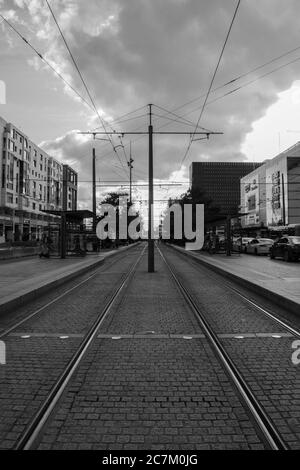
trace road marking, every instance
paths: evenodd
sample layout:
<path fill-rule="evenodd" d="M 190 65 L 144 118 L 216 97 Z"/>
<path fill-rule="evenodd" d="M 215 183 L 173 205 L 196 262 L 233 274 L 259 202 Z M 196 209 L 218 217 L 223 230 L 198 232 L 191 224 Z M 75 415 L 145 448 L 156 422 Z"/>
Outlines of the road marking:
<path fill-rule="evenodd" d="M 199 339 L 203 339 L 207 337 L 203 334 L 172 334 L 168 333 L 156 334 L 145 332 L 147 333 L 121 334 L 114 334 L 110 333 L 100 334 L 96 335 L 98 339 L 111 339 L 115 340 L 124 339 L 182 339 L 186 340 Z M 242 333 L 226 333 L 218 334 L 217 336 L 222 339 L 243 339 L 254 338 L 258 339 L 263 338 L 275 338 L 273 339 L 289 338 L 294 336 L 293 334 L 284 332 L 268 333 Z M 61 339 L 84 338 L 84 334 L 63 333 L 25 332 L 21 332 L 19 333 L 11 333 L 7 336 L 25 339 L 32 338 L 57 338 Z"/>

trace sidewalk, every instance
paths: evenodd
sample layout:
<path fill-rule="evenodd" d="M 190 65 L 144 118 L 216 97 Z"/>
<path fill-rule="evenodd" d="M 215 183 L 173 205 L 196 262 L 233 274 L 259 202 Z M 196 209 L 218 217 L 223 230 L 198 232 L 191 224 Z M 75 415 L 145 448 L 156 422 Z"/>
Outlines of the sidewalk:
<path fill-rule="evenodd" d="M 99 265 L 103 264 L 105 259 L 123 251 L 135 245 L 130 245 L 116 250 L 106 251 L 99 254 L 90 254 L 83 258 L 74 258 L 60 259 L 56 258 L 44 259 L 40 259 L 38 256 L 34 257 L 10 260 L 4 260 L 0 262 L 0 314 L 9 311 L 24 302 L 31 300 L 49 290 Z"/>
<path fill-rule="evenodd" d="M 173 245 L 173 248 L 183 252 L 188 256 L 194 257 L 201 263 L 209 266 L 217 272 L 224 274 L 234 280 L 256 292 L 265 296 L 272 300 L 276 299 L 284 306 L 299 314 L 300 310 L 300 262 L 287 263 L 282 260 L 272 260 L 267 256 L 259 256 L 233 253 L 229 258 L 224 254 L 219 254 L 211 255 L 206 252 L 189 252 Z"/>

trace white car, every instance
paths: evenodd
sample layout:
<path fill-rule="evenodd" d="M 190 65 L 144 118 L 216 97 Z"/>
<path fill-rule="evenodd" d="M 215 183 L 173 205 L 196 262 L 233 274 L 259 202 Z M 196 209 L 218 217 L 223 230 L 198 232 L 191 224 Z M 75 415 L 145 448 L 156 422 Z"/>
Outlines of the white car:
<path fill-rule="evenodd" d="M 245 247 L 245 253 L 252 253 L 257 255 L 262 254 L 269 254 L 270 250 L 270 248 L 273 244 L 275 240 L 264 238 L 255 238 L 248 242 L 248 243 Z"/>
<path fill-rule="evenodd" d="M 246 246 L 247 248 L 248 243 L 254 239 L 253 237 L 242 237 L 242 239 L 240 242 L 240 238 L 238 243 L 242 245 L 242 247 L 241 247 L 243 252 L 245 252 Z"/>

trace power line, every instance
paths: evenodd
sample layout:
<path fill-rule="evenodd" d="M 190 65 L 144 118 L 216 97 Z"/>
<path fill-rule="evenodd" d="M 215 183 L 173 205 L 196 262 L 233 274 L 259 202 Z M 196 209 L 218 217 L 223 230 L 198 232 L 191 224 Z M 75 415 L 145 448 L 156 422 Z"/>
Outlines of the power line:
<path fill-rule="evenodd" d="M 251 74 L 262 68 L 266 67 L 268 65 L 277 61 L 286 56 L 291 54 L 296 51 L 300 49 L 300 46 L 298 46 L 294 48 L 258 66 L 252 69 L 247 71 L 232 79 L 216 87 L 211 90 L 210 94 L 214 93 L 219 90 Z M 205 97 L 205 93 L 193 99 L 188 101 L 181 105 L 173 109 L 173 111 L 176 111 L 185 107 Z M 190 113 L 187 113 L 182 116 L 184 116 Z M 200 108 L 196 108 L 194 109 L 198 109 Z"/>
<path fill-rule="evenodd" d="M 211 90 L 211 94 L 217 91 L 254 72 L 294 52 L 300 48 L 300 46 L 298 46 L 274 58 L 269 61 L 254 68 L 246 72 Z M 267 76 L 300 60 L 300 57 L 279 66 L 266 73 L 259 76 L 243 85 L 242 86 L 228 92 L 223 95 L 212 100 L 207 103 L 207 106 L 243 88 Z M 188 105 L 194 103 L 206 95 L 204 94 L 179 106 L 173 109 L 173 112 L 183 108 Z M 198 106 L 182 115 L 181 118 L 190 114 L 198 110 L 202 106 Z M 158 128 L 160 129 L 169 126 L 170 123 L 165 123 Z M 133 142 L 137 142 L 145 137 L 142 137 L 133 141 Z M 106 155 L 111 155 L 109 151 Z M 167 111 L 166 116 L 170 112 L 166 110 Z M 140 130 L 140 127 L 136 128 Z"/>
<path fill-rule="evenodd" d="M 122 121 L 120 120 L 147 107 L 147 105 L 144 105 L 142 106 L 124 114 L 118 117 L 111 121 L 111 124 L 115 124 Z M 92 130 L 93 131 L 91 132 L 96 131 L 101 127 L 97 127 Z M 145 116 L 143 115 L 139 116 L 141 117 Z M 131 118 L 134 119 L 135 119 L 135 117 Z M 147 116 L 146 112 L 145 115 L 146 116 Z"/>
<path fill-rule="evenodd" d="M 287 66 L 297 62 L 300 60 L 300 57 L 298 57 L 287 63 L 281 65 L 270 71 L 265 73 L 260 76 L 255 78 L 232 90 L 208 102 L 207 105 L 211 104 L 229 95 L 234 93 L 247 86 L 277 71 Z"/>
<path fill-rule="evenodd" d="M 44 56 L 30 43 L 31 42 L 24 37 L 23 37 L 21 33 L 0 13 L 0 16 L 3 20 L 17 35 L 19 37 L 25 42 L 27 46 L 31 48 L 34 52 L 52 71 L 72 90 L 81 100 L 83 102 L 91 109 L 95 111 L 94 107 L 68 82 L 63 76 L 60 72 L 58 72 Z"/>
<path fill-rule="evenodd" d="M 50 5 L 48 0 L 45 0 L 48 7 L 55 23 L 57 27 L 70 56 L 74 66 L 76 69 L 85 89 L 87 93 L 95 111 L 104 130 L 106 132 L 106 128 L 105 123 L 103 119 L 100 115 L 93 98 L 91 94 L 84 78 L 79 68 L 72 52 L 64 35 L 62 30 Z M 114 144 L 110 135 L 106 133 L 108 139 L 112 146 L 114 151 L 118 157 L 116 149 L 116 145 L 115 147 Z M 120 157 L 119 159 L 120 163 L 121 163 Z M 124 170 L 126 174 L 126 170 L 124 169 Z"/>
<path fill-rule="evenodd" d="M 0 16 L 7 25 L 25 42 L 39 57 L 65 84 L 90 108 L 93 109 L 91 105 L 85 99 L 64 77 L 53 67 L 37 49 L 24 37 L 22 35 L 4 16 L 0 13 Z"/>
<path fill-rule="evenodd" d="M 193 122 L 189 120 L 184 118 L 184 117 L 177 114 L 172 111 L 166 109 L 162 107 L 155 104 L 154 105 L 154 106 L 163 111 L 166 112 L 166 115 L 158 117 L 165 117 L 169 114 L 170 114 L 176 117 L 181 120 L 183 120 L 183 123 L 192 125 L 198 127 L 203 130 L 206 131 L 210 132 L 212 131 L 201 126 L 198 126 Z"/>
<path fill-rule="evenodd" d="M 191 138 L 186 151 L 182 160 L 181 163 L 180 167 L 181 167 L 187 156 L 193 141 L 194 135 L 195 137 L 196 130 L 199 124 L 203 114 L 211 89 L 220 64 L 226 46 L 228 41 L 233 24 L 239 8 L 241 0 L 238 0 L 237 6 L 236 6 L 233 17 L 230 24 L 229 29 L 226 36 L 221 52 L 215 69 L 208 89 L 204 102 L 202 106 L 200 114 L 197 121 L 193 135 Z"/>

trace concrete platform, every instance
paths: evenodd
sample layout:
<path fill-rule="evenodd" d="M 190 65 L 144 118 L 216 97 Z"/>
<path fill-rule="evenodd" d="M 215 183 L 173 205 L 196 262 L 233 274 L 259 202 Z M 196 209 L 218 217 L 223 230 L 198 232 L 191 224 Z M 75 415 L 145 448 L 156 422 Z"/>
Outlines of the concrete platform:
<path fill-rule="evenodd" d="M 287 308 L 296 314 L 300 314 L 300 262 L 286 262 L 280 259 L 272 260 L 267 256 L 258 256 L 246 254 L 233 254 L 229 257 L 224 254 L 217 254 L 211 255 L 206 252 L 189 252 L 182 248 L 172 245 L 173 248 L 193 258 L 217 272 L 222 274 L 255 292 L 264 296 L 271 300 L 278 302 L 282 307 Z"/>
<path fill-rule="evenodd" d="M 132 247 L 133 245 L 119 248 L 118 250 L 104 251 L 98 254 L 90 254 L 83 258 L 70 258 L 64 259 L 53 258 L 48 259 L 36 257 L 0 261 L 0 315 L 9 311 L 27 301 L 31 300 L 56 287 L 104 263 L 105 259 L 113 256 Z"/>

